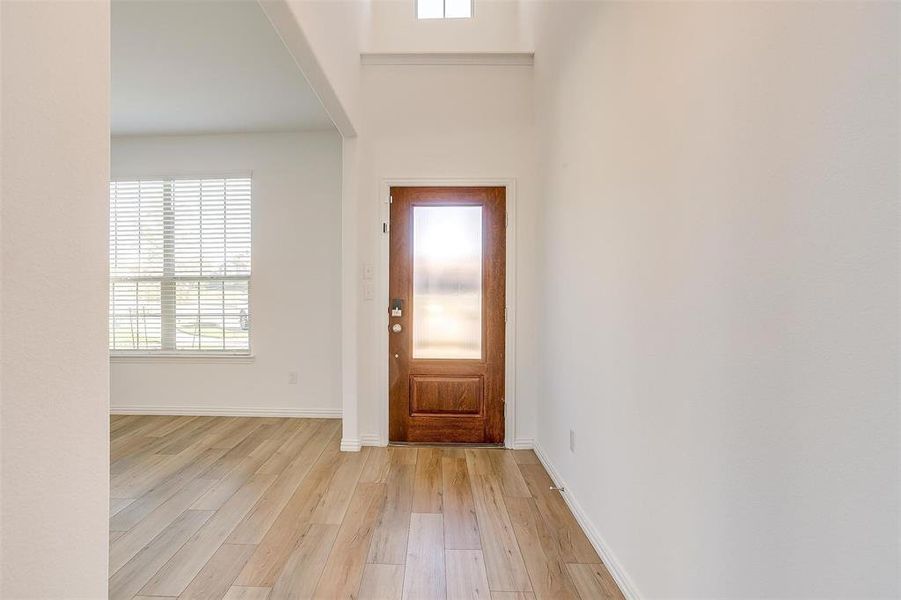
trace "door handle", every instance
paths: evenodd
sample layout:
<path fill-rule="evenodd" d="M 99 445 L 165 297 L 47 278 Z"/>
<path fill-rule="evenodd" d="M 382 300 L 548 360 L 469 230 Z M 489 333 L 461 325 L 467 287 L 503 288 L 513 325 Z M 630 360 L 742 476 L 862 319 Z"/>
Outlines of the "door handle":
<path fill-rule="evenodd" d="M 399 333 L 402 331 L 402 327 L 400 323 L 396 323 L 392 325 L 391 329 L 393 333 Z"/>

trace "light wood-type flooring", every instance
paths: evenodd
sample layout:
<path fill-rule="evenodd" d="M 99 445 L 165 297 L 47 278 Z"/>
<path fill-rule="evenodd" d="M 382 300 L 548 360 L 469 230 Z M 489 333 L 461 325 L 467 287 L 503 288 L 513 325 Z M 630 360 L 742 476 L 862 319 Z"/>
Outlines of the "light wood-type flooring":
<path fill-rule="evenodd" d="M 623 597 L 558 492 L 548 490 L 552 482 L 532 451 L 414 447 L 365 448 L 359 453 L 340 453 L 340 420 L 122 415 L 111 417 L 110 598 L 118 599 L 203 598 L 237 600 L 270 600 L 291 598 L 451 600 L 598 599 Z"/>

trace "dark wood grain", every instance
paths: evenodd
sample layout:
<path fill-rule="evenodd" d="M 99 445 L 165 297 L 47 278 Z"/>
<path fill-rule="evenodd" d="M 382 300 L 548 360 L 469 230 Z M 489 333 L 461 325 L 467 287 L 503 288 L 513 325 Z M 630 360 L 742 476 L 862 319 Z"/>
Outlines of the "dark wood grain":
<path fill-rule="evenodd" d="M 403 301 L 404 308 L 402 317 L 389 317 L 389 326 L 401 324 L 402 333 L 389 332 L 389 436 L 392 442 L 504 443 L 505 299 L 506 245 L 506 216 L 505 189 L 501 187 L 393 187 L 392 192 L 390 239 L 389 297 Z M 414 206 L 482 206 L 482 355 L 480 359 L 416 359 L 412 358 L 413 298 L 413 210 Z M 482 384 L 475 390 L 475 382 Z"/>

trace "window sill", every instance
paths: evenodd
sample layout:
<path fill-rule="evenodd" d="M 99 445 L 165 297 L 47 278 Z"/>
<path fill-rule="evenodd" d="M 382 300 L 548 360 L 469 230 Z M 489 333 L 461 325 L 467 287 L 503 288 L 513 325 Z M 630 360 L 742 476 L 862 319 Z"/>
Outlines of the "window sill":
<path fill-rule="evenodd" d="M 255 362 L 255 356 L 250 354 L 226 354 L 181 353 L 177 354 L 110 354 L 110 363 L 142 363 L 201 364 L 249 364 Z"/>

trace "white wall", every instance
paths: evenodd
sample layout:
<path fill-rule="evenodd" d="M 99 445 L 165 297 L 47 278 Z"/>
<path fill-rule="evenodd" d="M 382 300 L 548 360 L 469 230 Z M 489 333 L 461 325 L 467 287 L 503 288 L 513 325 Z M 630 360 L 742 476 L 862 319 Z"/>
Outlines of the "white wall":
<path fill-rule="evenodd" d="M 108 531 L 108 362 L 106 350 L 109 78 L 109 3 L 100 0 L 89 2 L 3 2 L 0 6 L 0 158 L 0 386 L 0 598 L 102 598 L 106 596 Z"/>
<path fill-rule="evenodd" d="M 539 445 L 643 598 L 887 598 L 899 595 L 899 342 L 899 5 L 895 3 L 617 3 L 553 2 L 538 17 L 535 75 L 544 177 L 545 301 L 542 360 L 547 381 L 537 420 Z M 569 429 L 575 429 L 575 454 L 569 451 Z"/>
<path fill-rule="evenodd" d="M 259 0 L 262 7 L 312 87 L 316 92 L 339 131 L 345 136 L 354 137 L 362 100 L 359 87 L 359 56 L 361 40 L 369 17 L 369 0 Z"/>
<path fill-rule="evenodd" d="M 524 26 L 530 16 L 516 1 L 479 2 L 472 22 L 421 23 L 409 19 L 412 1 L 376 0 L 264 0 L 265 9 L 345 137 L 343 141 L 342 224 L 342 340 L 342 380 L 345 450 L 378 440 L 384 427 L 386 353 L 382 330 L 386 303 L 363 300 L 362 266 L 367 263 L 376 266 L 375 281 L 388 275 L 380 270 L 381 187 L 386 178 L 405 178 L 515 180 L 517 195 L 517 236 L 527 241 L 519 245 L 515 269 L 517 277 L 516 437 L 526 442 L 533 437 L 539 375 L 537 338 L 540 292 L 535 274 L 540 252 L 536 243 L 538 224 L 533 128 L 531 71 L 529 67 L 459 66 L 360 66 L 360 52 L 433 52 L 437 51 L 504 52 L 529 51 L 531 29 Z"/>
<path fill-rule="evenodd" d="M 530 67 L 462 66 L 365 66 L 361 86 L 366 99 L 360 137 L 357 142 L 359 251 L 361 264 L 372 263 L 377 269 L 376 280 L 388 274 L 379 270 L 384 200 L 381 187 L 386 179 L 514 179 L 516 187 L 516 227 L 518 256 L 515 263 L 507 266 L 516 272 L 517 345 L 516 349 L 516 438 L 532 439 L 537 391 L 538 356 L 535 340 L 539 318 L 539 283 L 534 275 L 540 249 L 533 243 L 538 225 Z M 359 311 L 360 353 L 359 430 L 365 439 L 377 438 L 384 423 L 387 348 L 383 332 L 388 298 L 364 301 L 360 293 Z"/>
<path fill-rule="evenodd" d="M 364 52 L 381 53 L 467 52 L 483 53 L 498 52 L 531 51 L 531 30 L 523 20 L 529 11 L 521 10 L 521 2 L 514 0 L 475 0 L 473 17 L 468 19 L 416 19 L 416 0 L 370 0 L 368 13 L 367 26 L 362 29 L 362 47 Z"/>
<path fill-rule="evenodd" d="M 114 138 L 112 148 L 112 178 L 190 174 L 204 175 L 251 172 L 253 179 L 253 240 L 251 294 L 253 362 L 186 359 L 113 362 L 111 373 L 111 398 L 113 409 L 176 409 L 182 411 L 254 412 L 293 415 L 340 415 L 340 240 L 341 156 L 340 139 L 336 132 L 288 133 Z M 298 373 L 298 384 L 288 384 L 291 371 Z"/>

